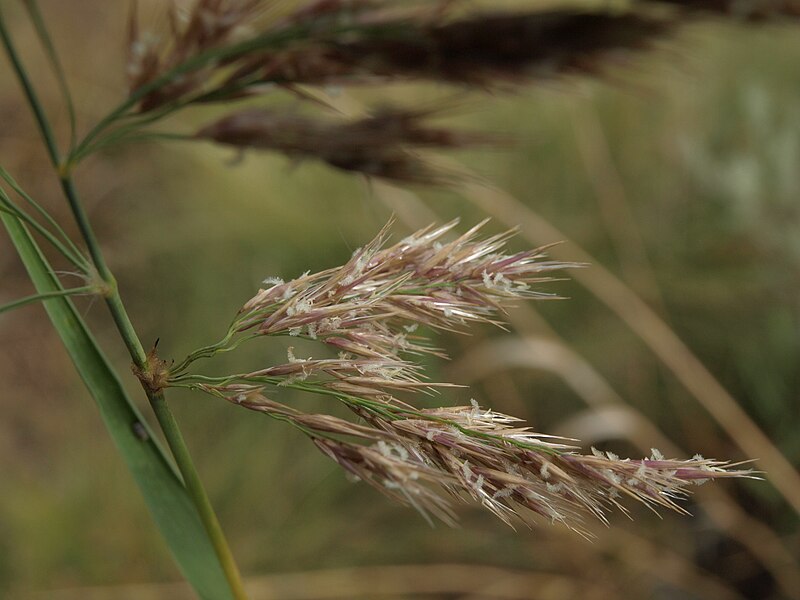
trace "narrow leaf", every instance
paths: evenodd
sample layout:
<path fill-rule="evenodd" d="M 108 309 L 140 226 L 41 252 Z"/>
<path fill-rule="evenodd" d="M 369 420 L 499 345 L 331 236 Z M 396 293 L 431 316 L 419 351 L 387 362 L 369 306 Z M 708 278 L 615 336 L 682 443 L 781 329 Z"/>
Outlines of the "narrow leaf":
<path fill-rule="evenodd" d="M 76 137 L 76 114 L 72 98 L 63 68 L 36 1 L 34 0 L 26 0 L 23 3 L 28 12 L 29 16 L 57 79 L 59 87 L 66 105 L 68 115 L 70 131 L 70 148 L 75 147 Z"/>
<path fill-rule="evenodd" d="M 204 600 L 231 600 L 232 596 L 222 569 L 189 496 L 140 413 L 127 396 L 122 385 L 70 300 L 65 297 L 54 297 L 44 301 L 45 308 L 76 368 L 96 402 L 106 426 L 117 448 L 135 479 L 154 520 L 171 550 L 184 576 Z M 62 290 L 48 263 L 26 228 L 14 217 L 6 213 L 0 213 L 3 222 L 38 292 L 48 294 Z"/>

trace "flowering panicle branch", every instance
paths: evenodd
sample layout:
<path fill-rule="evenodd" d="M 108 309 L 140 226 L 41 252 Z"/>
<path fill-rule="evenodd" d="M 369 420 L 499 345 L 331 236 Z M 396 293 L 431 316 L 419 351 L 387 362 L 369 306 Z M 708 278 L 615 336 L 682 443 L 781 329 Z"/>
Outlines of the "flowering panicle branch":
<path fill-rule="evenodd" d="M 419 324 L 449 330 L 460 329 L 469 322 L 494 322 L 493 317 L 508 301 L 521 298 L 556 298 L 554 294 L 530 289 L 532 284 L 552 281 L 549 272 L 579 265 L 544 260 L 544 249 L 529 250 L 510 255 L 499 253 L 514 231 L 498 234 L 483 240 L 476 240 L 477 233 L 488 221 L 484 221 L 450 242 L 439 241 L 458 224 L 458 219 L 440 227 L 430 226 L 387 248 L 383 248 L 388 226 L 371 242 L 354 253 L 352 258 L 341 268 L 305 276 L 287 283 L 275 281 L 272 287 L 261 291 L 243 307 L 246 318 L 242 328 L 258 325 L 261 333 L 270 334 L 324 319 L 328 310 L 343 314 L 355 322 L 320 323 L 324 332 L 331 325 L 336 333 L 346 335 L 352 326 L 377 320 L 391 324 L 399 333 L 398 321 L 407 332 Z M 270 312 L 266 319 L 260 320 L 265 310 Z"/>
<path fill-rule="evenodd" d="M 356 424 L 329 415 L 307 414 L 266 398 L 258 389 L 237 385 L 206 389 L 245 408 L 288 421 L 308 435 L 323 452 L 353 476 L 399 502 L 417 508 L 427 519 L 429 514 L 453 525 L 456 517 L 447 498 L 478 503 L 511 526 L 516 521 L 533 525 L 538 517 L 564 525 L 588 537 L 584 522 L 590 516 L 605 522 L 608 508 L 616 507 L 626 512 L 622 502 L 626 496 L 654 508 L 659 506 L 686 513 L 675 501 L 689 495 L 687 486 L 703 484 L 706 480 L 730 477 L 755 477 L 750 470 L 731 470 L 728 464 L 698 456 L 686 461 L 666 459 L 654 448 L 651 457 L 640 460 L 623 459 L 594 449 L 591 455 L 578 454 L 566 441 L 531 432 L 514 417 L 483 409 L 473 400 L 470 407 L 452 407 L 429 410 L 408 410 L 395 408 L 379 413 L 362 406 L 358 411 L 365 424 Z"/>
<path fill-rule="evenodd" d="M 430 346 L 419 333 L 419 326 L 460 332 L 470 323 L 486 322 L 501 325 L 497 315 L 517 299 L 551 299 L 559 296 L 533 289 L 532 285 L 552 281 L 551 271 L 582 265 L 545 260 L 545 248 L 509 254 L 501 253 L 513 230 L 480 240 L 476 236 L 486 220 L 450 242 L 441 241 L 459 222 L 455 220 L 441 227 L 429 226 L 391 246 L 384 248 L 389 225 L 370 243 L 357 250 L 344 266 L 313 274 L 307 273 L 287 283 L 277 277 L 264 280 L 268 285 L 245 304 L 222 343 L 209 348 L 212 353 L 237 343 L 239 336 L 274 335 L 300 336 L 321 341 L 336 350 L 365 358 L 399 360 L 400 356 L 426 353 L 442 356 L 441 350 Z M 194 360 L 209 354 L 203 349 L 176 368 L 174 373 L 180 373 Z"/>
<path fill-rule="evenodd" d="M 588 515 L 605 521 L 607 508 L 618 507 L 624 497 L 684 512 L 675 501 L 686 496 L 688 485 L 709 479 L 753 476 L 749 470 L 731 470 L 726 463 L 696 457 L 690 461 L 666 460 L 656 450 L 647 460 L 622 460 L 609 453 L 578 454 L 572 441 L 532 432 L 514 417 L 482 409 L 474 399 L 469 407 L 418 409 L 394 396 L 400 392 L 416 392 L 450 385 L 423 381 L 421 367 L 402 357 L 422 353 L 443 355 L 416 332 L 418 326 L 457 331 L 474 322 L 501 323 L 497 318 L 507 304 L 521 298 L 554 298 L 530 287 L 551 279 L 550 271 L 579 265 L 546 261 L 542 249 L 509 254 L 501 253 L 512 231 L 478 239 L 477 234 L 484 222 L 449 241 L 444 238 L 456 227 L 456 221 L 440 227 L 429 226 L 392 245 L 387 245 L 388 226 L 341 267 L 302 276 L 288 282 L 275 278 L 244 305 L 222 342 L 197 351 L 170 372 L 170 383 L 209 392 L 250 410 L 262 412 L 298 427 L 325 453 L 349 473 L 395 499 L 452 524 L 455 516 L 446 497 L 474 500 L 511 525 L 517 519 L 527 523 L 538 515 L 586 534 L 583 523 Z M 218 378 L 203 377 L 186 372 L 193 362 L 234 346 L 239 338 L 279 335 L 315 340 L 338 352 L 338 358 L 301 359 L 289 348 L 286 362 L 253 372 Z M 265 397 L 267 387 L 295 389 L 335 397 L 362 419 L 358 424 L 327 415 L 305 413 Z"/>
<path fill-rule="evenodd" d="M 314 274 L 307 273 L 288 282 L 273 277 L 265 281 L 269 285 L 246 303 L 221 342 L 199 350 L 171 370 L 171 384 L 187 384 L 195 377 L 185 372 L 194 361 L 231 348 L 248 339 L 260 336 L 288 336 L 319 340 L 339 355 L 334 359 L 299 359 L 290 347 L 287 363 L 231 377 L 224 380 L 284 386 L 300 382 L 312 383 L 334 392 L 364 397 L 392 396 L 389 392 L 420 392 L 450 385 L 423 381 L 419 367 L 404 357 L 423 354 L 445 357 L 443 351 L 433 346 L 419 333 L 419 326 L 460 332 L 470 322 L 485 322 L 501 325 L 497 314 L 514 299 L 557 297 L 530 288 L 533 284 L 550 281 L 550 271 L 579 265 L 544 260 L 543 249 L 504 255 L 501 251 L 512 232 L 506 232 L 480 240 L 476 236 L 485 222 L 449 242 L 441 241 L 458 224 L 457 220 L 441 227 L 428 227 L 386 248 L 387 227 L 365 247 L 358 249 L 344 266 Z"/>

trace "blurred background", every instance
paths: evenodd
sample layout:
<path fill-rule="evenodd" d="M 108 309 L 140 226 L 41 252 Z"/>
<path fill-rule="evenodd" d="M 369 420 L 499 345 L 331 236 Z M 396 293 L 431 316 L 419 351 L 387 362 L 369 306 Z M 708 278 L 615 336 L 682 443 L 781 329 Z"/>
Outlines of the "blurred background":
<path fill-rule="evenodd" d="M 205 144 L 131 145 L 93 158 L 77 172 L 77 181 L 139 334 L 147 346 L 160 337 L 160 355 L 177 358 L 223 335 L 230 318 L 268 275 L 287 278 L 341 264 L 395 214 L 398 238 L 419 226 L 460 216 L 464 229 L 490 215 L 489 232 L 520 226 L 513 250 L 563 240 L 551 255 L 593 264 L 548 287 L 569 299 L 523 306 L 509 314 L 513 331 L 479 327 L 471 336 L 442 338 L 453 360 L 430 363 L 430 376 L 472 386 L 434 399 L 439 404 L 464 404 L 473 396 L 491 408 L 524 417 L 537 431 L 567 435 L 626 456 L 649 456 L 651 445 L 672 456 L 745 460 L 760 443 L 749 434 L 754 422 L 793 465 L 800 464 L 800 79 L 800 39 L 798 27 L 748 27 L 710 22 L 696 25 L 621 70 L 616 83 L 571 81 L 525 87 L 508 94 L 468 94 L 437 86 L 395 86 L 331 95 L 330 101 L 351 112 L 388 98 L 405 104 L 449 102 L 456 108 L 440 122 L 514 137 L 511 145 L 449 155 L 477 174 L 446 190 L 373 183 L 309 162 L 297 166 L 274 154 L 237 155 Z M 414 511 L 397 506 L 364 485 L 352 484 L 295 429 L 197 394 L 175 392 L 170 401 L 255 598 L 664 598 L 800 598 L 798 514 L 770 481 L 730 481 L 699 487 L 687 506 L 693 518 L 632 507 L 633 521 L 615 513 L 590 543 L 559 526 L 513 531 L 482 510 L 460 507 L 461 528 L 431 527 Z M 132 481 L 40 306 L 0 316 L 0 598 L 191 598 Z M 124 50 L 127 3 L 42 0 L 41 5 L 65 64 L 84 132 L 125 95 Z M 65 223 L 72 223 L 6 60 L 0 63 L 0 164 Z M 67 126 L 53 80 L 19 7 L 7 3 L 12 29 L 61 131 Z M 102 303 L 81 301 L 79 305 L 137 402 L 144 400 Z M 285 360 L 285 342 L 262 340 L 218 359 L 214 368 L 223 372 Z M 33 291 L 6 236 L 0 235 L 0 301 L 4 303 Z M 171 129 L 188 132 L 219 112 L 205 107 L 171 121 Z M 283 396 L 307 410 L 331 410 L 323 400 Z M 268 102 L 289 106 L 298 101 L 277 91 Z M 734 398 L 743 414 L 727 410 Z"/>

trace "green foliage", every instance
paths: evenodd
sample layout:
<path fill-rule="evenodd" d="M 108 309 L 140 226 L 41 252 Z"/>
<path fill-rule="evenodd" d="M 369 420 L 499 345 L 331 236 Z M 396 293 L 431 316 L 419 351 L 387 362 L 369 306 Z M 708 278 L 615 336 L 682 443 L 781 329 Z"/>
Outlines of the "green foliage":
<path fill-rule="evenodd" d="M 232 597 L 216 556 L 186 490 L 168 461 L 143 417 L 129 399 L 111 367 L 69 299 L 52 297 L 44 301 L 45 308 L 76 368 L 97 404 L 99 411 L 116 446 L 136 481 L 154 520 L 164 536 L 185 576 L 202 598 L 209 600 L 223 599 Z M 39 292 L 43 294 L 58 292 L 61 288 L 44 256 L 26 229 L 13 217 L 1 214 L 2 221 Z"/>

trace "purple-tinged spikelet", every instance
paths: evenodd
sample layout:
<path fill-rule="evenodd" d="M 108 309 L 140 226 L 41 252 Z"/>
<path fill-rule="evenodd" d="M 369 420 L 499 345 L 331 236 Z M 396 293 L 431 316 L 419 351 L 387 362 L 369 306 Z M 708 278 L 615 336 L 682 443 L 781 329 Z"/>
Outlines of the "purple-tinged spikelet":
<path fill-rule="evenodd" d="M 754 476 L 750 470 L 735 470 L 725 463 L 697 456 L 687 461 L 666 459 L 657 451 L 643 460 L 622 459 L 610 453 L 579 454 L 573 441 L 533 432 L 515 417 L 483 409 L 474 399 L 471 405 L 420 410 L 395 395 L 451 385 L 424 381 L 420 367 L 406 358 L 421 353 L 441 354 L 416 331 L 419 326 L 461 332 L 469 323 L 497 323 L 503 308 L 515 300 L 553 297 L 530 287 L 549 280 L 552 271 L 578 265 L 546 261 L 542 250 L 502 253 L 511 231 L 478 239 L 479 225 L 447 241 L 456 221 L 440 227 L 429 226 L 394 244 L 387 245 L 387 228 L 342 266 L 288 281 L 274 278 L 243 306 L 222 344 L 209 347 L 173 371 L 173 382 L 187 384 L 244 407 L 291 423 L 312 439 L 317 447 L 349 473 L 395 499 L 452 524 L 455 518 L 447 497 L 475 501 L 509 524 L 534 521 L 537 516 L 587 534 L 583 524 L 589 515 L 605 522 L 607 510 L 629 498 L 651 506 L 685 512 L 675 501 L 686 496 L 691 485 L 710 479 Z M 236 345 L 238 337 L 279 336 L 313 339 L 338 352 L 338 358 L 298 358 L 290 346 L 285 363 L 215 381 L 181 374 L 193 360 Z M 361 420 L 355 424 L 330 415 L 308 414 L 266 398 L 266 387 L 297 389 L 336 398 Z"/>
<path fill-rule="evenodd" d="M 270 287 L 261 290 L 241 309 L 238 331 L 255 328 L 263 335 L 290 334 L 318 339 L 340 350 L 366 357 L 397 357 L 402 353 L 439 353 L 418 336 L 417 327 L 424 326 L 445 330 L 462 330 L 468 323 L 485 322 L 499 324 L 497 318 L 504 306 L 520 299 L 541 299 L 558 297 L 531 287 L 552 280 L 553 271 L 581 265 L 546 260 L 543 248 L 505 255 L 502 250 L 513 232 L 507 232 L 480 239 L 476 237 L 485 221 L 451 241 L 441 241 L 458 224 L 457 220 L 440 227 L 429 226 L 391 246 L 385 247 L 387 227 L 373 241 L 356 251 L 344 266 L 314 274 L 306 274 L 288 282 L 269 280 Z"/>
<path fill-rule="evenodd" d="M 471 406 L 412 411 L 403 407 L 387 406 L 381 415 L 366 408 L 357 410 L 365 424 L 356 424 L 332 416 L 306 414 L 265 398 L 257 388 L 231 386 L 209 390 L 243 407 L 289 421 L 305 432 L 323 453 L 340 465 L 349 475 L 367 483 L 389 497 L 419 510 L 427 519 L 429 514 L 453 525 L 456 519 L 447 497 L 481 505 L 509 525 L 519 522 L 533 525 L 539 518 L 564 525 L 588 537 L 584 524 L 588 516 L 606 522 L 608 509 L 616 507 L 626 513 L 625 498 L 635 500 L 655 509 L 661 507 L 687 514 L 676 501 L 687 497 L 693 487 L 712 479 L 754 477 L 753 471 L 732 469 L 726 463 L 697 456 L 689 460 L 666 459 L 654 448 L 651 457 L 637 460 L 624 458 L 592 449 L 592 455 L 578 454 L 571 441 L 534 433 L 513 417 L 481 408 L 473 399 Z"/>

